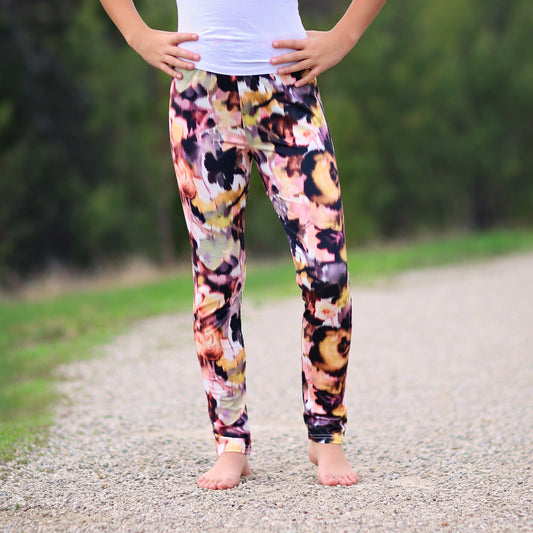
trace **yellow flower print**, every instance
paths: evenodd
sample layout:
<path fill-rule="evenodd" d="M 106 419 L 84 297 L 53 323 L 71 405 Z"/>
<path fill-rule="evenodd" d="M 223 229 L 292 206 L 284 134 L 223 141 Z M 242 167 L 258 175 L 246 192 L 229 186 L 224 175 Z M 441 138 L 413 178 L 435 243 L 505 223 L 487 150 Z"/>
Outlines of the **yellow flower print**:
<path fill-rule="evenodd" d="M 178 116 L 174 116 L 172 120 L 170 133 L 171 141 L 174 145 L 180 144 L 182 140 L 186 138 L 188 134 L 188 130 L 187 121 L 183 118 Z"/>
<path fill-rule="evenodd" d="M 322 152 L 314 155 L 314 159 L 315 165 L 310 177 L 311 177 L 319 194 L 314 195 L 316 200 L 327 205 L 335 204 L 340 199 L 340 190 L 337 181 L 337 174 L 335 168 L 335 161 L 332 155 L 327 152 Z"/>
<path fill-rule="evenodd" d="M 319 344 L 318 350 L 321 356 L 321 360 L 315 363 L 317 367 L 326 372 L 331 373 L 335 372 L 341 369 L 346 365 L 349 346 L 350 336 L 348 332 L 342 329 L 336 330 L 328 330 Z"/>

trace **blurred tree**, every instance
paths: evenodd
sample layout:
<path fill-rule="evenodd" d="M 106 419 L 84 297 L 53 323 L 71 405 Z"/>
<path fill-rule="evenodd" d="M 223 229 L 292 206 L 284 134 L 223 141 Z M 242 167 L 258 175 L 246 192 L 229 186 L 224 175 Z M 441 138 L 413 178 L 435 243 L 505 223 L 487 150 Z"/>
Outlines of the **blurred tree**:
<path fill-rule="evenodd" d="M 57 52 L 62 46 L 61 37 L 76 6 L 76 2 L 68 3 L 43 1 L 21 2 L 3 0 L 0 8 L 0 68 L 2 75 L 0 98 L 0 275 L 9 269 L 24 272 L 38 271 L 52 257 L 69 257 L 76 261 L 88 260 L 82 246 L 78 246 L 78 228 L 72 223 L 77 206 L 81 203 L 95 171 L 90 142 L 82 129 L 88 115 L 88 107 L 83 94 L 71 80 Z"/>
<path fill-rule="evenodd" d="M 532 224 L 532 217 L 533 184 L 527 170 L 531 163 L 531 100 L 528 96 L 527 80 L 531 81 L 531 66 L 527 58 L 533 39 L 527 29 L 532 23 L 533 5 L 525 0 L 504 4 L 498 0 L 451 0 L 445 4 L 406 0 L 399 9 L 388 5 L 342 66 L 325 74 L 321 82 L 343 176 L 345 207 L 350 222 L 348 230 L 356 241 L 378 238 L 398 237 L 451 228 L 484 229 L 497 224 Z"/>
<path fill-rule="evenodd" d="M 90 128 L 100 139 L 100 156 L 105 165 L 97 187 L 90 193 L 88 201 L 80 215 L 84 222 L 92 255 L 99 259 L 137 250 L 141 253 L 164 263 L 175 261 L 176 250 L 189 248 L 182 219 L 175 214 L 178 198 L 171 160 L 166 122 L 170 79 L 143 62 L 125 43 L 97 2 L 86 2 L 76 14 L 68 35 L 70 68 L 90 96 L 92 112 Z M 176 6 L 169 2 L 153 3 L 138 1 L 136 5 L 148 23 L 155 27 L 170 30 L 176 27 Z"/>

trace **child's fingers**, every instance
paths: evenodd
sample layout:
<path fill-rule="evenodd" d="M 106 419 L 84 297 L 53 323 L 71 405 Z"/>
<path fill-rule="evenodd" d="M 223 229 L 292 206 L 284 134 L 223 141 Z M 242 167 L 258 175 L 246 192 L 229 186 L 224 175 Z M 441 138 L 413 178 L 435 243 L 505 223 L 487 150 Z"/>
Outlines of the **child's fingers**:
<path fill-rule="evenodd" d="M 305 59 L 305 55 L 301 50 L 296 52 L 292 52 L 284 54 L 280 56 L 273 57 L 271 60 L 271 64 L 279 64 L 295 62 Z"/>
<path fill-rule="evenodd" d="M 301 87 L 306 84 L 309 83 L 315 79 L 318 74 L 314 74 L 314 70 L 310 70 L 306 75 L 295 83 L 296 88 L 297 87 Z"/>
<path fill-rule="evenodd" d="M 279 40 L 273 41 L 272 46 L 275 48 L 285 48 L 297 50 L 301 50 L 305 45 L 305 39 L 283 39 Z"/>
<path fill-rule="evenodd" d="M 177 78 L 180 79 L 184 76 L 179 72 L 170 67 L 167 63 L 162 63 L 158 66 L 159 70 L 160 70 L 166 74 L 167 74 L 173 78 Z"/>
<path fill-rule="evenodd" d="M 168 56 L 165 62 L 170 66 L 174 68 L 184 69 L 191 70 L 195 68 L 195 64 L 173 56 Z"/>
<path fill-rule="evenodd" d="M 201 57 L 196 53 L 191 52 L 178 47 L 173 47 L 166 50 L 166 55 L 171 56 L 175 58 L 193 61 L 198 61 Z"/>
<path fill-rule="evenodd" d="M 188 41 L 194 41 L 198 40 L 198 35 L 194 33 L 180 32 L 175 32 L 172 36 L 172 43 L 175 44 L 179 44 Z"/>
<path fill-rule="evenodd" d="M 290 63 L 291 62 L 299 61 L 305 58 L 305 52 L 303 51 L 305 47 L 305 39 L 287 39 L 283 40 L 274 41 L 271 45 L 275 48 L 282 48 L 295 50 L 278 56 L 276 56 L 271 59 L 271 63 L 274 64 Z"/>
<path fill-rule="evenodd" d="M 315 67 L 309 59 L 304 59 L 306 60 L 299 61 L 291 65 L 289 65 L 279 68 L 278 71 L 279 74 L 288 74 L 305 70 Z"/>

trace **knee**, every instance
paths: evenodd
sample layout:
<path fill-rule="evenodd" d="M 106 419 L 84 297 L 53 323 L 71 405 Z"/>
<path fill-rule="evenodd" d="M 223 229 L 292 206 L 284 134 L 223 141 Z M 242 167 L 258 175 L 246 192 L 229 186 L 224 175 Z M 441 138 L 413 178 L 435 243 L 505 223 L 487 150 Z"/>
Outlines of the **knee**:
<path fill-rule="evenodd" d="M 337 303 L 339 307 L 344 307 L 350 300 L 350 294 L 348 270 L 346 262 L 340 261 L 335 262 L 318 263 L 307 269 L 306 270 L 306 282 L 302 284 L 304 295 L 309 297 L 314 300 L 327 300 L 333 303 Z"/>
<path fill-rule="evenodd" d="M 302 285 L 302 295 L 305 306 L 304 319 L 314 327 L 328 324 L 335 328 L 342 327 L 348 330 L 351 328 L 351 299 L 347 267 L 345 263 L 328 263 L 315 270 L 313 277 L 309 277 Z"/>
<path fill-rule="evenodd" d="M 196 320 L 203 322 L 207 321 L 220 324 L 225 322 L 232 315 L 239 311 L 243 284 L 239 279 L 228 279 L 226 283 L 212 283 L 207 280 L 202 280 L 196 288 L 194 298 L 194 312 Z"/>
<path fill-rule="evenodd" d="M 243 270 L 237 267 L 233 268 L 227 263 L 221 268 L 210 270 L 199 262 L 194 277 L 194 307 L 195 329 L 199 330 L 209 325 L 226 330 L 229 322 L 240 318 L 240 310 L 244 280 Z"/>

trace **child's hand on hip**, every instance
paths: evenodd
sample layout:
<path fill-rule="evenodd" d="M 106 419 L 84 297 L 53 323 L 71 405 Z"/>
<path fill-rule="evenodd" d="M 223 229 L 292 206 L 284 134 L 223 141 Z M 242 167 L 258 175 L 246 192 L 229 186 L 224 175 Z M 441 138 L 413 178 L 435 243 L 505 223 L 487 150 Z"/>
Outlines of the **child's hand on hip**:
<path fill-rule="evenodd" d="M 195 68 L 193 61 L 198 61 L 200 56 L 178 46 L 188 41 L 197 41 L 198 35 L 190 33 L 178 32 L 171 32 L 156 30 L 147 27 L 146 30 L 138 33 L 132 40 L 130 44 L 134 50 L 142 56 L 145 61 L 174 78 L 181 78 L 183 75 L 174 68 L 190 70 Z"/>
<path fill-rule="evenodd" d="M 334 29 L 329 31 L 308 31 L 305 39 L 288 39 L 273 41 L 273 48 L 288 48 L 295 51 L 271 58 L 271 63 L 275 65 L 294 62 L 294 64 L 278 68 L 278 74 L 288 74 L 304 70 L 310 70 L 303 78 L 297 81 L 296 86 L 299 87 L 309 82 L 321 73 L 338 63 L 351 49 L 354 45 L 340 32 Z"/>

